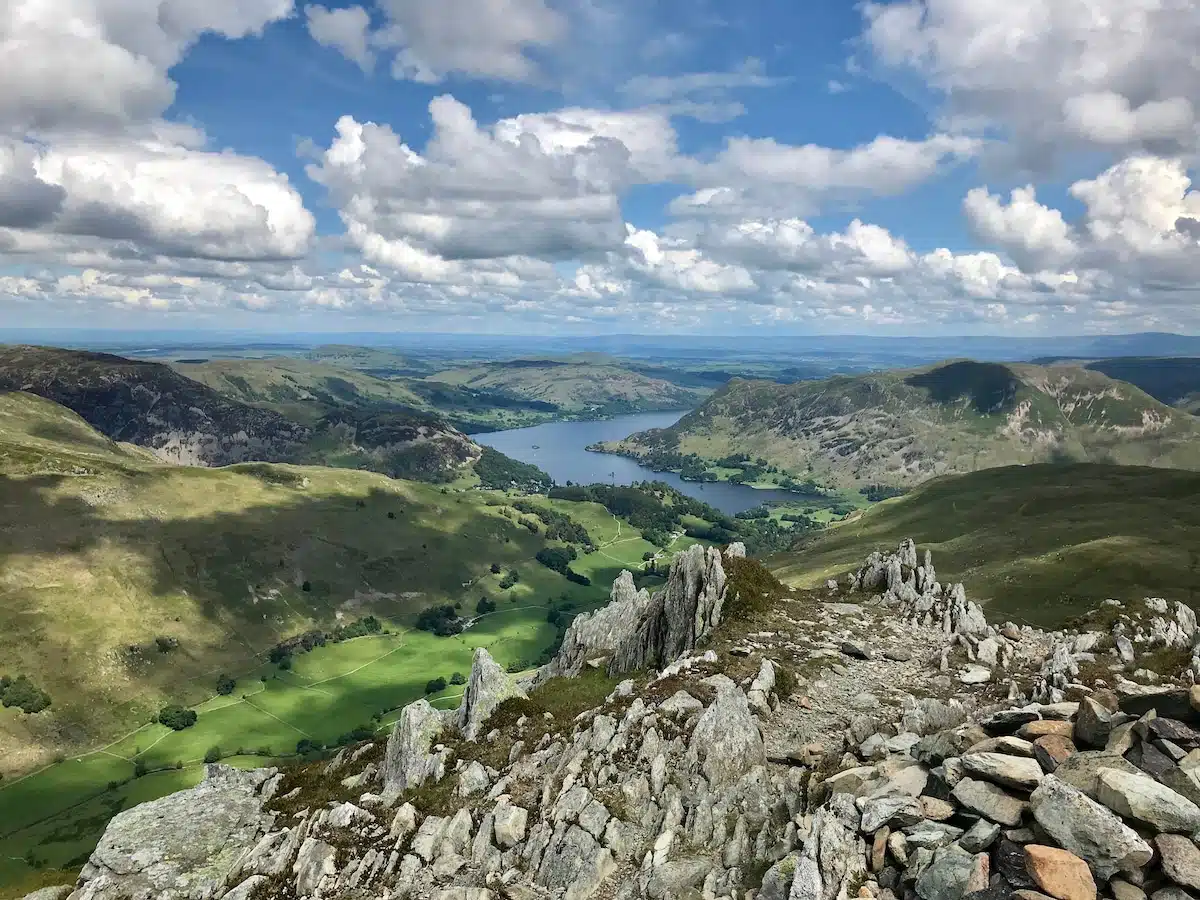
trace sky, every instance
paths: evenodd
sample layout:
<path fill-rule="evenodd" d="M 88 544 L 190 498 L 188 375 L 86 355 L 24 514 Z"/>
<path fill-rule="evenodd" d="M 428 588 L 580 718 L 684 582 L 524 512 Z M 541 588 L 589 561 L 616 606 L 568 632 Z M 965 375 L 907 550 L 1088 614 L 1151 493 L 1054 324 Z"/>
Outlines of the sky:
<path fill-rule="evenodd" d="M 462 332 L 524 334 L 1070 334 L 1200 330 L 1200 189 L 1193 188 L 1200 138 L 1200 7 L 1194 0 L 592 0 L 325 0 L 0 0 L 0 323 L 12 327 Z"/>

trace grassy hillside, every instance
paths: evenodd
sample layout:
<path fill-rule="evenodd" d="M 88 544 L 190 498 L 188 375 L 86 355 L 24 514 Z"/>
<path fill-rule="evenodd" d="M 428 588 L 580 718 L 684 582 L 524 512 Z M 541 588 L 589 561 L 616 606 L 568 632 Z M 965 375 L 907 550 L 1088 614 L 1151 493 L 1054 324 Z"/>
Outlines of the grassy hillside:
<path fill-rule="evenodd" d="M 669 555 L 696 542 L 683 536 L 661 551 L 598 503 L 520 497 L 493 491 L 464 491 L 393 480 L 372 472 L 258 463 L 212 468 L 166 466 L 141 449 L 113 443 L 68 410 L 30 394 L 0 395 L 0 675 L 24 676 L 51 699 L 46 710 L 0 707 L 0 885 L 36 876 L 30 865 L 77 868 L 114 812 L 195 779 L 213 747 L 246 763 L 294 752 L 300 739 L 329 744 L 358 727 L 386 728 L 396 708 L 424 694 L 429 679 L 468 672 L 473 648 L 485 645 L 503 665 L 527 669 L 552 646 L 569 615 L 602 603 L 621 568 L 640 569 L 647 554 Z M 296 654 L 286 670 L 271 660 L 272 648 L 313 628 L 331 634 L 370 615 L 380 620 L 378 630 Z M 587 532 L 587 546 L 570 565 L 575 581 L 536 560 L 539 550 L 566 545 L 547 536 L 547 525 L 564 516 Z M 419 612 L 445 603 L 476 621 L 457 636 L 440 637 L 415 627 Z M 199 713 L 195 726 L 176 732 L 151 720 L 166 703 L 183 704 Z M 451 684 L 432 695 L 441 703 L 454 704 L 462 689 Z M 217 693 L 221 674 L 237 680 L 228 695 Z"/>
<path fill-rule="evenodd" d="M 428 377 L 427 381 L 498 392 L 515 397 L 550 403 L 568 413 L 595 415 L 611 415 L 636 412 L 690 408 L 700 402 L 709 392 L 704 388 L 679 385 L 663 378 L 653 377 L 613 363 L 571 359 L 527 359 L 490 363 L 444 371 Z"/>
<path fill-rule="evenodd" d="M 830 487 L 857 487 L 874 484 L 909 487 L 936 476 L 1007 465 L 1069 460 L 1189 468 L 1200 468 L 1200 422 L 1128 384 L 1077 366 L 1040 366 L 959 361 L 937 366 L 790 384 L 735 380 L 671 428 L 641 433 L 603 448 L 636 457 L 656 467 L 698 474 L 736 455 L 755 461 L 754 469 L 775 472 L 774 481 L 811 479 Z"/>
<path fill-rule="evenodd" d="M 1156 595 L 1200 606 L 1200 473 L 1143 467 L 1051 464 L 1000 468 L 930 481 L 905 496 L 878 504 L 844 524 L 807 538 L 802 549 L 774 558 L 770 564 L 782 581 L 810 588 L 855 568 L 870 551 L 892 547 L 908 536 L 932 551 L 940 581 L 964 581 L 970 597 L 987 602 L 990 618 L 1054 626 L 1110 597 L 1128 601 Z"/>
<path fill-rule="evenodd" d="M 1200 358 L 1151 358 L 1131 357 L 1093 361 L 1086 364 L 1086 368 L 1103 373 L 1113 378 L 1131 383 L 1162 402 L 1195 415 L 1200 415 Z"/>
<path fill-rule="evenodd" d="M 454 385 L 429 382 L 416 378 L 393 375 L 376 351 L 353 352 L 358 348 L 331 348 L 320 352 L 318 359 L 283 357 L 264 359 L 218 359 L 197 363 L 176 362 L 173 367 L 182 374 L 240 402 L 275 411 L 296 420 L 317 426 L 330 412 L 352 410 L 372 412 L 418 411 L 443 415 L 453 425 L 468 432 L 529 426 L 549 420 L 559 410 L 555 405 Z"/>

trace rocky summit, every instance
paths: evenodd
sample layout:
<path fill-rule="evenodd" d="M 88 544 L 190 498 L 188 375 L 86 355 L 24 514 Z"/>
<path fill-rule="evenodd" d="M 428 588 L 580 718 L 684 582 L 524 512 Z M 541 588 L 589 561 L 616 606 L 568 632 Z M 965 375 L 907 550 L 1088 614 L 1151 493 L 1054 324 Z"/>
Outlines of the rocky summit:
<path fill-rule="evenodd" d="M 876 553 L 848 579 L 808 593 L 785 589 L 737 545 L 723 551 L 695 547 L 675 559 L 665 588 L 654 595 L 636 589 L 628 572 L 616 580 L 609 606 L 574 621 L 555 660 L 518 682 L 479 649 L 459 709 L 439 712 L 423 700 L 406 707 L 388 739 L 344 748 L 336 757 L 280 770 L 240 772 L 213 765 L 200 786 L 114 817 L 77 883 L 58 892 L 75 900 L 397 900 L 582 899 L 839 900 L 843 898 L 1187 900 L 1200 892 L 1200 703 L 1197 623 L 1189 607 L 1157 598 L 1123 606 L 1111 600 L 1073 630 L 1056 632 L 990 622 L 962 585 L 940 585 L 930 556 L 907 540 L 893 553 Z"/>

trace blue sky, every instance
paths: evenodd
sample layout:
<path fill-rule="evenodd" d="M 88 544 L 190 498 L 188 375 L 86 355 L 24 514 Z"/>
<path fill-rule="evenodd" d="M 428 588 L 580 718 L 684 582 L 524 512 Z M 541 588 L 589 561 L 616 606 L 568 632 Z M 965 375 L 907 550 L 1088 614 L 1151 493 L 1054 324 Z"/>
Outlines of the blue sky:
<path fill-rule="evenodd" d="M 451 330 L 526 333 L 665 331 L 704 333 L 1068 333 L 1200 329 L 1200 195 L 1190 188 L 1198 141 L 1200 10 L 1164 0 L 1067 0 L 1051 7 L 1033 0 L 895 0 L 879 3 L 688 0 L 373 0 L 317 4 L 261 0 L 196 5 L 185 0 L 63 0 L 61 8 L 14 0 L 17 15 L 0 23 L 0 51 L 12 64 L 0 117 L 0 313 L 12 325 L 291 330 Z"/>

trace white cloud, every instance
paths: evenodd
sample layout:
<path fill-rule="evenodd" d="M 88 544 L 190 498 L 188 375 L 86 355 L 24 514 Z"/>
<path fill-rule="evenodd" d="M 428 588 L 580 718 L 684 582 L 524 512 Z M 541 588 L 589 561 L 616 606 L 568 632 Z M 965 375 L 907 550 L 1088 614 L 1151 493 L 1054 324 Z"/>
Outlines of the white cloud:
<path fill-rule="evenodd" d="M 234 39 L 261 32 L 264 26 L 290 14 L 293 0 L 8 0 L 0 6 L 0 58 L 3 62 L 3 88 L 0 92 L 0 128 L 49 132 L 78 129 L 118 128 L 159 117 L 173 100 L 175 87 L 168 74 L 192 43 L 207 32 Z"/>
<path fill-rule="evenodd" d="M 305 255 L 314 231 L 314 220 L 287 179 L 258 158 L 197 150 L 168 140 L 82 137 L 65 138 L 41 148 L 19 141 L 0 146 L 0 197 L 6 192 L 6 185 L 17 184 L 17 202 L 0 221 L 11 228 L 37 228 L 60 239 L 56 246 L 78 246 L 73 238 L 90 238 L 126 253 L 224 259 L 270 259 Z"/>
<path fill-rule="evenodd" d="M 1037 270 L 1069 263 L 1077 251 L 1071 228 L 1067 225 L 1060 211 L 1047 208 L 1037 202 L 1035 188 L 1031 185 L 1012 190 L 1009 204 L 1005 205 L 1000 197 L 990 194 L 986 187 L 972 189 L 965 198 L 963 206 L 969 224 L 977 236 L 1005 249 L 1023 268 Z"/>
<path fill-rule="evenodd" d="M 674 115 L 682 115 L 713 123 L 727 122 L 745 113 L 744 104 L 732 98 L 735 92 L 749 89 L 774 87 L 787 83 L 789 78 L 768 76 L 760 59 L 749 58 L 740 66 L 730 71 L 695 72 L 670 75 L 637 75 L 625 82 L 619 89 L 620 94 L 630 102 L 638 106 L 652 106 L 664 109 Z"/>
<path fill-rule="evenodd" d="M 553 47 L 567 37 L 568 19 L 543 0 L 376 0 L 382 23 L 371 31 L 369 14 L 361 5 L 334 11 L 316 5 L 307 7 L 310 34 L 321 44 L 337 49 L 366 70 L 373 64 L 375 50 L 391 57 L 391 74 L 396 78 L 430 84 L 439 83 L 451 74 L 521 83 L 537 82 L 541 76 L 533 52 Z"/>
<path fill-rule="evenodd" d="M 371 25 L 369 13 L 361 6 L 356 5 L 344 8 L 330 9 L 315 4 L 305 7 L 308 31 L 314 40 L 323 45 L 337 50 L 368 73 L 374 67 L 375 57 L 370 45 L 370 29 Z"/>
<path fill-rule="evenodd" d="M 825 201 L 864 195 L 890 195 L 900 193 L 935 176 L 945 164 L 972 157 L 980 148 L 977 139 L 936 134 L 922 141 L 910 141 L 883 135 L 849 150 L 809 144 L 800 146 L 781 144 L 773 139 L 734 138 L 727 140 L 724 149 L 710 163 L 696 163 L 686 167 L 687 177 L 701 189 L 674 201 L 670 211 L 681 216 L 746 218 L 773 212 L 812 214 Z"/>
<path fill-rule="evenodd" d="M 1038 167 L 1072 145 L 1125 152 L 1141 150 L 1170 154 L 1197 150 L 1196 104 L 1200 97 L 1200 6 L 1184 0 L 985 0 L 904 0 L 864 5 L 866 44 L 884 66 L 912 70 L 946 98 L 946 119 L 963 125 L 996 129 L 1013 139 L 1021 163 Z"/>
<path fill-rule="evenodd" d="M 675 135 L 661 115 L 564 110 L 554 114 L 522 116 L 481 128 L 466 106 L 446 95 L 430 103 L 434 132 L 422 154 L 412 150 L 390 128 L 343 117 L 337 124 L 337 138 L 309 170 L 310 176 L 328 188 L 353 242 L 372 263 L 385 265 L 416 280 L 442 282 L 465 275 L 467 262 L 510 258 L 571 259 L 620 246 L 626 237 L 619 202 L 619 192 L 670 161 Z"/>

